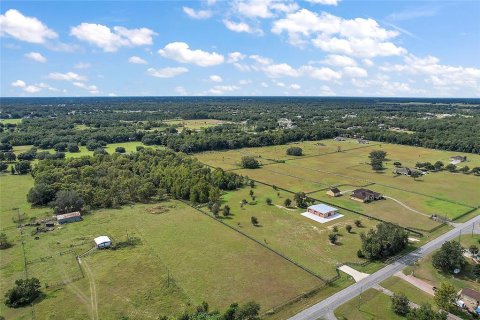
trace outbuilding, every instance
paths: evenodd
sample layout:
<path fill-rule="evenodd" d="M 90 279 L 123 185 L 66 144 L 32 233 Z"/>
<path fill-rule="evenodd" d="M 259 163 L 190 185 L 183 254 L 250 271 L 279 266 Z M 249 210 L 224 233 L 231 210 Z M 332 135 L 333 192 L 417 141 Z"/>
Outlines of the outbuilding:
<path fill-rule="evenodd" d="M 338 209 L 325 204 L 317 204 L 315 205 L 309 206 L 307 210 L 308 212 L 309 213 L 325 218 L 333 216 L 336 214 Z"/>
<path fill-rule="evenodd" d="M 341 196 L 341 191 L 336 187 L 332 187 L 334 188 L 331 188 L 325 193 L 330 196 L 335 197 Z"/>
<path fill-rule="evenodd" d="M 461 290 L 460 294 L 460 298 L 465 304 L 465 305 L 469 310 L 474 311 L 479 307 L 480 301 L 480 292 L 474 290 L 469 288 L 465 288 Z"/>
<path fill-rule="evenodd" d="M 61 224 L 73 222 L 81 221 L 82 219 L 80 212 L 73 212 L 69 213 L 58 215 L 56 217 L 58 223 Z"/>
<path fill-rule="evenodd" d="M 108 236 L 100 236 L 96 238 L 95 237 L 94 241 L 96 245 L 96 247 L 100 249 L 104 248 L 108 248 L 113 244 Z"/>

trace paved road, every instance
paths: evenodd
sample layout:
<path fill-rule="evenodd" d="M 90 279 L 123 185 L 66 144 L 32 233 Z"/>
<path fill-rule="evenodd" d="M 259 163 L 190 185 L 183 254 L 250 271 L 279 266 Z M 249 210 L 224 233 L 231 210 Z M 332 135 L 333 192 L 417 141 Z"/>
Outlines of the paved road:
<path fill-rule="evenodd" d="M 470 234 L 474 225 L 480 223 L 480 216 L 476 216 L 470 220 L 458 226 L 421 247 L 390 264 L 360 281 L 337 293 L 290 318 L 290 320 L 307 320 L 321 319 L 333 312 L 336 308 L 359 295 L 366 290 L 373 287 L 408 266 L 437 249 L 445 242 L 455 238 L 461 234 Z"/>

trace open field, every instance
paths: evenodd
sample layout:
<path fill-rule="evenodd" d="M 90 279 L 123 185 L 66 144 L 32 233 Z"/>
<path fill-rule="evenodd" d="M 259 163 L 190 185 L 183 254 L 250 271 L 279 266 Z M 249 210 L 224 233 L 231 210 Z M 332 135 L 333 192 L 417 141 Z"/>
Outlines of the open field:
<path fill-rule="evenodd" d="M 187 120 L 180 119 L 176 120 L 168 120 L 164 121 L 165 124 L 170 125 L 179 125 L 180 127 L 184 127 L 193 130 L 198 130 L 204 128 L 215 126 L 217 125 L 229 123 L 228 121 L 213 119 L 195 119 Z"/>
<path fill-rule="evenodd" d="M 34 307 L 37 319 L 88 319 L 93 312 L 88 277 L 82 278 L 69 284 L 56 286 L 57 282 L 74 280 L 82 275 L 74 256 L 86 251 L 92 246 L 92 238 L 104 234 L 110 236 L 116 243 L 126 240 L 128 234 L 141 240 L 140 245 L 114 250 L 101 251 L 82 258 L 83 270 L 95 282 L 99 319 L 117 319 L 123 316 L 146 319 L 155 319 L 162 314 L 177 314 L 207 300 L 213 308 L 224 308 L 234 301 L 243 302 L 254 299 L 260 303 L 263 311 L 282 303 L 320 284 L 319 280 L 275 254 L 206 216 L 177 201 L 170 201 L 157 204 L 140 204 L 120 209 L 101 210 L 85 216 L 83 221 L 66 225 L 52 232 L 39 234 L 40 240 L 35 240 L 31 235 L 32 227 L 24 227 L 25 248 L 28 274 L 40 278 L 42 285 L 48 284 L 50 288 L 44 289 L 46 297 Z M 20 208 L 21 213 L 26 213 L 26 219 L 51 216 L 49 208 L 31 209 L 25 201 L 25 195 L 32 183 L 31 176 L 1 175 L 0 180 L 1 191 L 11 189 L 12 193 L 1 192 L 1 228 L 16 245 L 2 252 L 1 266 L 1 296 L 11 286 L 15 280 L 24 276 L 23 258 L 20 231 L 11 219 L 18 214 L 13 208 Z M 8 318 L 31 318 L 31 308 L 10 309 L 2 305 L 0 313 Z M 163 214 L 151 214 L 146 210 L 160 205 L 167 209 Z M 58 253 L 73 250 L 64 256 Z"/>
<path fill-rule="evenodd" d="M 238 229 L 259 241 L 264 243 L 325 278 L 330 278 L 336 275 L 335 267 L 338 263 L 347 262 L 359 262 L 364 261 L 357 257 L 356 252 L 361 247 L 360 233 L 365 232 L 377 223 L 361 217 L 355 214 L 340 210 L 344 217 L 322 224 L 300 215 L 306 209 L 287 208 L 283 207 L 283 202 L 288 198 L 293 199 L 293 195 L 282 191 L 276 191 L 267 186 L 257 184 L 253 190 L 256 198 L 253 202 L 249 196 L 250 188 L 244 188 L 237 191 L 229 192 L 222 197 L 222 205 L 228 204 L 231 209 L 232 215 L 222 219 L 226 223 Z M 328 236 L 334 226 L 338 227 L 340 235 L 337 246 L 329 243 Z M 259 226 L 253 226 L 250 220 L 253 215 L 259 219 Z M 355 227 L 353 222 L 359 218 L 363 224 L 362 228 Z M 348 224 L 353 226 L 352 233 L 348 233 L 344 228 Z M 240 203 L 244 199 L 251 202 L 241 209 Z M 266 205 L 266 198 L 272 198 L 272 205 Z"/>
<path fill-rule="evenodd" d="M 394 161 L 399 161 L 406 165 L 413 167 L 417 161 L 423 162 L 440 160 L 447 164 L 452 153 L 448 152 L 421 148 L 372 142 L 366 145 L 359 145 L 354 139 L 341 142 L 330 139 L 317 142 L 305 142 L 294 144 L 305 150 L 305 156 L 296 157 L 286 156 L 286 150 L 290 145 L 242 149 L 229 151 L 200 153 L 195 155 L 199 160 L 209 165 L 235 171 L 256 180 L 270 184 L 295 192 L 305 191 L 312 197 L 321 201 L 326 201 L 356 211 L 405 226 L 429 230 L 439 225 L 428 217 L 435 215 L 455 219 L 480 204 L 477 190 L 480 190 L 480 178 L 471 174 L 451 173 L 446 171 L 431 173 L 416 180 L 405 176 L 396 176 L 392 173 Z M 333 199 L 325 195 L 325 191 L 331 186 L 337 186 L 348 194 L 352 190 L 362 186 L 384 194 L 388 199 L 366 205 L 349 199 L 348 195 Z M 373 172 L 367 163 L 369 153 L 377 148 L 387 152 L 386 170 L 380 173 Z M 241 157 L 246 154 L 256 156 L 264 165 L 256 170 L 240 169 L 239 164 Z M 471 167 L 480 165 L 480 156 L 468 154 L 465 164 Z M 271 163 L 270 160 L 282 160 L 286 163 Z M 338 145 L 342 147 L 342 152 L 336 152 Z"/>
<path fill-rule="evenodd" d="M 22 122 L 22 121 L 21 117 L 20 119 L 0 119 L 0 122 L 4 124 L 18 124 Z"/>
<path fill-rule="evenodd" d="M 421 290 L 407 282 L 395 276 L 393 276 L 380 283 L 380 287 L 381 286 L 395 293 L 404 293 L 409 299 L 412 302 L 419 305 L 427 303 L 434 305 L 433 296 L 430 295 Z"/>

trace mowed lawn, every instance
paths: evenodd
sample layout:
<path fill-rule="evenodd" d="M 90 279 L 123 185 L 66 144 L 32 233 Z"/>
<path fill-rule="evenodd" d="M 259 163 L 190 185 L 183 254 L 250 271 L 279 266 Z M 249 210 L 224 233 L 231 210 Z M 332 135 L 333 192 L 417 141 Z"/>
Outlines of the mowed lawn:
<path fill-rule="evenodd" d="M 375 289 L 369 289 L 360 295 L 341 306 L 335 310 L 335 315 L 340 319 L 354 320 L 359 319 L 367 320 L 380 319 L 388 320 L 393 319 L 406 319 L 397 315 L 391 310 L 391 298 L 387 295 Z M 410 301 L 419 305 L 426 303 L 430 303 L 433 307 L 433 297 L 399 278 L 392 276 L 379 284 L 383 287 L 395 293 L 404 293 Z"/>
<path fill-rule="evenodd" d="M 52 232 L 40 234 L 37 241 L 31 234 L 33 227 L 24 227 L 24 237 L 29 276 L 37 276 L 41 281 L 46 297 L 35 306 L 35 314 L 37 319 L 83 319 L 91 317 L 92 312 L 91 293 L 88 279 L 84 278 L 64 286 L 55 286 L 57 282 L 70 281 L 82 275 L 74 256 L 84 252 L 93 246 L 93 238 L 100 235 L 108 235 L 116 243 L 127 240 L 127 235 L 140 238 L 140 245 L 114 250 L 104 250 L 82 258 L 84 269 L 88 268 L 95 284 L 99 319 L 117 319 L 123 316 L 146 319 L 157 319 L 159 315 L 177 315 L 206 300 L 214 308 L 223 309 L 233 302 L 259 301 L 264 311 L 320 284 L 319 280 L 263 247 L 197 211 L 178 201 L 170 201 L 158 204 L 140 204 L 119 209 L 100 210 L 84 216 L 83 221 L 62 226 Z M 24 276 L 23 258 L 20 233 L 12 219 L 17 213 L 17 207 L 27 218 L 52 216 L 49 208 L 31 209 L 25 200 L 25 195 L 33 182 L 30 176 L 0 175 L 1 197 L 1 228 L 14 243 L 13 247 L 3 251 L 0 264 L 1 284 L 0 296 L 10 288 L 15 280 Z M 10 309 L 2 305 L 0 313 L 7 318 L 31 318 L 31 308 Z M 166 212 L 159 214 L 151 214 L 148 209 L 159 206 L 166 208 Z"/>
<path fill-rule="evenodd" d="M 375 226 L 377 222 L 340 210 L 344 217 L 322 224 L 300 215 L 306 209 L 287 208 L 283 207 L 285 199 L 289 198 L 293 200 L 293 195 L 289 193 L 275 190 L 271 187 L 258 184 L 253 189 L 256 198 L 254 202 L 249 194 L 250 187 L 227 193 L 223 196 L 222 206 L 228 204 L 231 209 L 232 215 L 226 218 L 220 217 L 223 221 L 262 242 L 325 278 L 336 276 L 335 268 L 338 263 L 347 262 L 359 262 L 364 261 L 357 257 L 356 253 L 361 246 L 360 234 Z M 328 235 L 333 232 L 333 226 L 338 227 L 339 236 L 337 245 L 331 244 L 328 239 Z M 251 220 L 252 215 L 259 219 L 259 226 L 252 225 Z M 358 219 L 364 224 L 362 228 L 356 228 L 353 222 Z M 348 233 L 344 227 L 348 224 L 353 226 L 352 233 Z M 250 202 L 242 208 L 240 204 L 243 199 Z M 266 205 L 266 198 L 272 198 L 272 205 Z"/>

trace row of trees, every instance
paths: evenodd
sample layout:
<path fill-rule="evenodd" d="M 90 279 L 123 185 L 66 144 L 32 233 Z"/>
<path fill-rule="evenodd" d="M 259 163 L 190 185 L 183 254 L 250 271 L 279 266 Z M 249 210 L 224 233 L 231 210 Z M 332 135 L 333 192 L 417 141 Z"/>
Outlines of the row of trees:
<path fill-rule="evenodd" d="M 56 204 L 60 190 L 75 192 L 64 195 L 66 198 L 77 193 L 89 208 L 115 207 L 134 202 L 145 202 L 152 198 L 167 194 L 196 203 L 216 202 L 220 196 L 221 190 L 233 190 L 243 185 L 245 181 L 243 177 L 231 172 L 225 172 L 221 169 L 211 169 L 206 167 L 193 158 L 167 150 L 144 149 L 129 155 L 121 154 L 90 156 L 68 159 L 40 161 L 32 172 L 35 183 L 28 195 L 28 201 L 34 205 L 46 205 L 52 203 L 61 207 L 64 204 Z"/>

